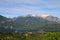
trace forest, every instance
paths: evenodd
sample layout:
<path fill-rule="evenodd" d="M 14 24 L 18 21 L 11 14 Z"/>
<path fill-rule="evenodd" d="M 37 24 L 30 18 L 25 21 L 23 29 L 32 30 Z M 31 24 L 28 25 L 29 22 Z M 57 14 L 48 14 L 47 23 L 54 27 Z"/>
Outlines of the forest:
<path fill-rule="evenodd" d="M 37 33 L 31 32 L 9 32 L 11 33 L 7 32 L 0 32 L 0 40 L 60 40 L 60 32 L 44 32 L 40 33 L 36 32 Z"/>

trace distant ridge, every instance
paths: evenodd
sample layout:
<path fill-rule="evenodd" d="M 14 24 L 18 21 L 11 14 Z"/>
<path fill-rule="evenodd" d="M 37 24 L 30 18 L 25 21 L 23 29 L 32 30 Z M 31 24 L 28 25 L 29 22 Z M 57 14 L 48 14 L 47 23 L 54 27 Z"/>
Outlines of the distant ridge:
<path fill-rule="evenodd" d="M 35 16 L 33 15 L 33 16 L 32 15 L 27 15 L 27 16 L 20 16 L 12 19 L 11 18 L 6 18 L 6 17 L 4 17 L 4 16 L 0 15 L 0 32 L 2 30 L 2 31 L 19 31 L 19 30 L 42 30 L 42 31 L 60 31 L 60 19 L 56 17 L 53 16 L 50 16 L 50 15 L 41 15 L 39 16 L 39 15 Z M 43 17 L 45 17 L 44 19 Z M 40 16 L 43 16 L 43 17 Z M 10 30 L 9 30 L 10 29 Z"/>

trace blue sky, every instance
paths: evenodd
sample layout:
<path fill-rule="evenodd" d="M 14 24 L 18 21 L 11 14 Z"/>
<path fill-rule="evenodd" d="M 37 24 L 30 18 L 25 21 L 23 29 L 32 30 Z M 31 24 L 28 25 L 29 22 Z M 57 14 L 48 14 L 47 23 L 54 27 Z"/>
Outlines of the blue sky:
<path fill-rule="evenodd" d="M 7 17 L 11 17 L 24 16 L 28 14 L 49 14 L 60 18 L 60 0 L 0 0 L 0 15 L 6 16 Z"/>

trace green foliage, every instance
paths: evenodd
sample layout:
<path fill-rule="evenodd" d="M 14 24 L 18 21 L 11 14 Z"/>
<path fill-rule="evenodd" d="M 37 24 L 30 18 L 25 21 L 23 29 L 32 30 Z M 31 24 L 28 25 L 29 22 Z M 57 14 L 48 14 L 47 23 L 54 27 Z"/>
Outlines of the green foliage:
<path fill-rule="evenodd" d="M 3 32 L 5 33 L 0 32 L 0 39 L 7 40 L 60 40 L 60 32 L 51 32 L 39 33 L 35 33 L 29 34 L 28 32 L 22 33 L 17 33 L 11 32 L 13 33 L 9 33 Z M 27 34 L 27 35 L 26 36 L 26 34 Z"/>

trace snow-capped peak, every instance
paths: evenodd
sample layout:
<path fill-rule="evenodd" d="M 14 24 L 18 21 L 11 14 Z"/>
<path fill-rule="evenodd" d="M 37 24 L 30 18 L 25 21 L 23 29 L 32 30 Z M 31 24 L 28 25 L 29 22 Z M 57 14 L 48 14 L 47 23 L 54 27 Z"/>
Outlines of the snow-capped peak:
<path fill-rule="evenodd" d="M 36 16 L 40 17 L 45 18 L 49 16 L 52 16 L 48 14 L 41 14 Z"/>
<path fill-rule="evenodd" d="M 52 15 L 47 14 L 29 14 L 29 16 L 34 17 L 40 17 L 45 18 Z"/>

